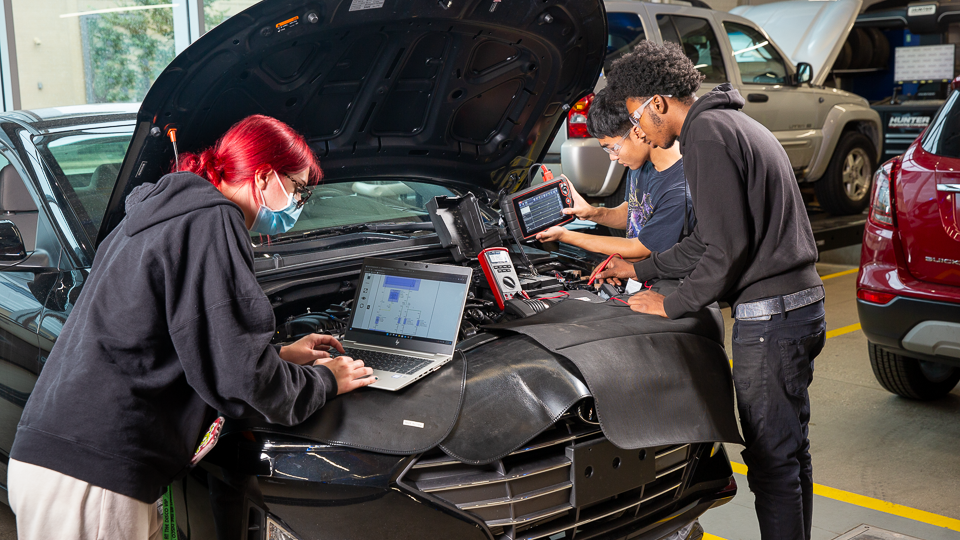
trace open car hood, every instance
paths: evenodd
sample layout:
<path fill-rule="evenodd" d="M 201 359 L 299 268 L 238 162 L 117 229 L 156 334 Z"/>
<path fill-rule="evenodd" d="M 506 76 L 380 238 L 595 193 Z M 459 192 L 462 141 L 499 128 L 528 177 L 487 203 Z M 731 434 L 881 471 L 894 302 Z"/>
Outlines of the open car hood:
<path fill-rule="evenodd" d="M 256 113 L 277 117 L 303 134 L 319 157 L 327 182 L 350 178 L 420 178 L 488 189 L 513 188 L 526 178 L 526 169 L 544 154 L 568 107 L 594 88 L 601 69 L 606 45 L 606 16 L 601 0 L 506 0 L 491 11 L 492 0 L 265 0 L 224 21 L 182 52 L 160 75 L 143 100 L 133 140 L 125 158 L 98 237 L 98 244 L 123 217 L 123 199 L 138 184 L 155 181 L 170 169 L 174 151 L 164 134 L 168 127 L 176 127 L 180 152 L 208 147 L 235 122 Z"/>
<path fill-rule="evenodd" d="M 738 6 L 729 12 L 744 17 L 761 27 L 789 57 L 794 64 L 805 62 L 813 66 L 813 85 L 823 85 L 861 9 L 862 0 L 797 0 L 752 6 Z"/>

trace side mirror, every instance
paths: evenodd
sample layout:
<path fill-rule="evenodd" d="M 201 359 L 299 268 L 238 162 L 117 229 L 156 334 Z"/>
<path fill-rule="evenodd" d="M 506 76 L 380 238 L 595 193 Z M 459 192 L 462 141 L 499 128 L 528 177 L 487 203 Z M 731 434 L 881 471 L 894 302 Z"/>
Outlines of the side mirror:
<path fill-rule="evenodd" d="M 797 63 L 795 79 L 797 87 L 798 86 L 805 83 L 809 84 L 812 80 L 813 73 L 813 69 L 811 64 L 804 62 Z"/>
<path fill-rule="evenodd" d="M 0 261 L 10 262 L 23 260 L 27 255 L 23 241 L 20 232 L 14 223 L 8 220 L 2 220 L 0 223 Z"/>

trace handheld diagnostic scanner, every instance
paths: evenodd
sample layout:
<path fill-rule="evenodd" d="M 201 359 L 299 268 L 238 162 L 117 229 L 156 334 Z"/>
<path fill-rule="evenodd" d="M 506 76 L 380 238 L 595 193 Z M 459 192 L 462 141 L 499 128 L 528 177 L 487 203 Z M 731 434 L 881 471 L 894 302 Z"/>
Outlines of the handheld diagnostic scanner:
<path fill-rule="evenodd" d="M 539 233 L 553 226 L 566 224 L 574 220 L 576 216 L 563 214 L 562 209 L 574 207 L 567 180 L 563 177 L 554 179 L 547 169 L 544 177 L 548 180 L 541 184 L 504 197 L 501 201 L 500 206 L 506 224 L 514 238 L 519 242 L 532 239 Z"/>

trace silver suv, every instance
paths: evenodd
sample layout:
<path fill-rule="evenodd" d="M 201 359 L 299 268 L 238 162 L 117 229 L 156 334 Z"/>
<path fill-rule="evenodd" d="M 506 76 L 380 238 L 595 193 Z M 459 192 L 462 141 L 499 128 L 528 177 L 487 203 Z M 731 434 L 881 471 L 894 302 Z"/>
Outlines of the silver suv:
<path fill-rule="evenodd" d="M 728 81 L 746 98 L 744 111 L 772 131 L 786 150 L 799 183 L 813 183 L 821 207 L 835 215 L 862 213 L 868 202 L 872 179 L 881 147 L 880 117 L 862 97 L 840 90 L 822 86 L 859 10 L 862 0 L 840 0 L 833 2 L 794 1 L 736 8 L 730 13 L 672 4 L 637 2 L 606 2 L 608 25 L 608 50 L 604 69 L 643 39 L 679 44 L 705 77 L 700 94 Z M 551 145 L 546 162 L 559 165 L 582 195 L 608 198 L 608 205 L 619 205 L 624 196 L 624 168 L 613 161 L 586 132 L 585 123 L 592 95 L 580 100 L 568 113 L 567 122 Z M 793 54 L 785 54 L 763 28 L 776 36 Z M 607 85 L 601 76 L 596 91 Z"/>

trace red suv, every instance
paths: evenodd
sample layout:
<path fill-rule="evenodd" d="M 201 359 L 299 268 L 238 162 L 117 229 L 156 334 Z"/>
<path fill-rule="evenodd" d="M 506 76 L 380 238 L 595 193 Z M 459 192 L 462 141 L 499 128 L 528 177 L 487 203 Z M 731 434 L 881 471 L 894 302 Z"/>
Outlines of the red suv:
<path fill-rule="evenodd" d="M 867 337 L 871 363 L 876 377 L 884 388 L 903 397 L 926 400 L 940 397 L 950 392 L 960 380 L 960 91 L 954 90 L 927 129 L 903 154 L 883 164 L 875 174 L 871 205 L 864 236 L 857 290 L 859 319 Z"/>

